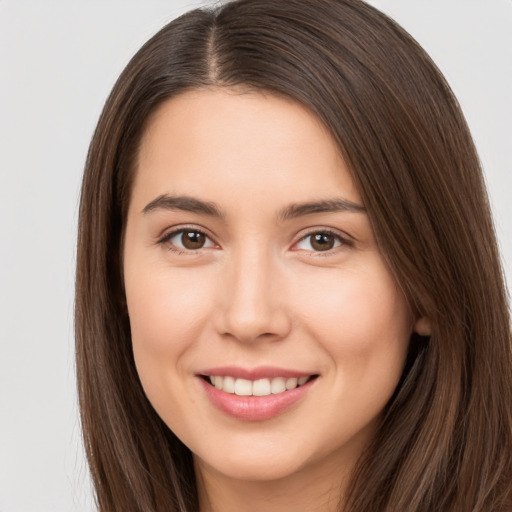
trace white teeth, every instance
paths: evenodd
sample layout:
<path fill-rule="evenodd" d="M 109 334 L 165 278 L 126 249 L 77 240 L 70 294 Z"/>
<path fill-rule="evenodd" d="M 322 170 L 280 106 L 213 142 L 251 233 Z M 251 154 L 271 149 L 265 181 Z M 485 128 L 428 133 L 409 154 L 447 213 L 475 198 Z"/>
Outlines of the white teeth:
<path fill-rule="evenodd" d="M 235 380 L 233 377 L 227 376 L 223 378 L 223 390 L 228 393 L 234 394 L 235 390 Z"/>
<path fill-rule="evenodd" d="M 214 377 L 214 381 L 213 383 L 216 388 L 222 390 L 223 388 L 223 377 L 221 376 L 216 376 Z"/>
<path fill-rule="evenodd" d="M 253 382 L 253 395 L 256 396 L 266 396 L 271 394 L 271 383 L 269 379 L 260 379 Z"/>
<path fill-rule="evenodd" d="M 296 388 L 298 383 L 298 379 L 296 378 L 288 378 L 286 381 L 286 389 L 289 390 Z"/>
<path fill-rule="evenodd" d="M 272 378 L 271 387 L 272 394 L 278 394 L 284 392 L 286 389 L 286 382 L 284 378 L 278 377 L 273 379 Z"/>
<path fill-rule="evenodd" d="M 266 378 L 253 381 L 246 379 L 236 379 L 230 376 L 210 376 L 209 380 L 214 387 L 225 392 L 242 396 L 267 396 L 271 394 L 279 394 L 305 384 L 309 380 L 308 376 L 297 378 L 293 377 L 289 378 L 282 377 L 278 377 L 271 379 Z"/>
<path fill-rule="evenodd" d="M 236 379 L 235 384 L 234 391 L 236 395 L 243 396 L 250 396 L 254 393 L 252 388 L 253 386 L 252 381 L 244 379 Z"/>

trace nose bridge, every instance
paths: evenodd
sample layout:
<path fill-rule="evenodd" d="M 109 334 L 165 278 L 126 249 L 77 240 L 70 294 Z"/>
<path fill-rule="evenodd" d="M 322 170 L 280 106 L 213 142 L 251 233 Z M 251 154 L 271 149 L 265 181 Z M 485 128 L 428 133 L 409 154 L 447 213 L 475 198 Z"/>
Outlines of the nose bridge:
<path fill-rule="evenodd" d="M 289 320 L 287 316 L 282 295 L 284 291 L 279 278 L 279 266 L 270 248 L 255 244 L 245 246 L 233 252 L 231 260 L 227 266 L 227 279 L 224 287 L 225 299 L 223 303 L 223 319 L 221 331 L 225 334 L 229 334 L 242 341 L 253 341 L 263 336 L 277 338 L 285 336 L 289 328 Z"/>

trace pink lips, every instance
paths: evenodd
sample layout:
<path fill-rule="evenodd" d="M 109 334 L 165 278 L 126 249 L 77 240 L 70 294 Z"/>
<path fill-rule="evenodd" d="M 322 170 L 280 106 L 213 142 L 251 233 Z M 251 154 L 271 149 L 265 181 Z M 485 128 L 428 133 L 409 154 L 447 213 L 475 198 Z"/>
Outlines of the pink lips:
<path fill-rule="evenodd" d="M 302 372 L 276 367 L 262 366 L 251 369 L 247 369 L 233 366 L 226 366 L 224 367 L 217 367 L 200 371 L 198 374 L 212 376 L 224 376 L 228 375 L 237 378 L 242 378 L 250 380 L 255 380 L 264 378 L 287 377 L 285 378 L 309 376 L 313 373 Z"/>
<path fill-rule="evenodd" d="M 264 396 L 240 396 L 217 389 L 201 376 L 229 376 L 251 380 L 280 377 L 290 378 L 294 377 L 298 378 L 313 375 L 309 373 L 301 372 L 273 367 L 260 367 L 252 369 L 246 369 L 238 367 L 217 367 L 202 371 L 197 374 L 205 392 L 212 403 L 224 413 L 237 419 L 248 421 L 262 421 L 271 419 L 283 413 L 303 398 L 309 391 L 316 379 L 310 380 L 305 384 L 294 389 L 288 390 L 281 393 Z"/>

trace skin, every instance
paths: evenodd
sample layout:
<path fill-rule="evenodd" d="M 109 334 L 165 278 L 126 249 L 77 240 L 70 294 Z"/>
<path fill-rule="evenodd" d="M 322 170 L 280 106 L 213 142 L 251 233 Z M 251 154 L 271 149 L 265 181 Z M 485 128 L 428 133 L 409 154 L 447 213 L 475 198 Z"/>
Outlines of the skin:
<path fill-rule="evenodd" d="M 366 211 L 328 211 L 283 218 L 278 214 L 293 204 L 340 198 L 362 206 L 362 200 L 331 136 L 313 113 L 294 101 L 268 94 L 221 89 L 202 89 L 185 93 L 165 102 L 151 118 L 141 144 L 127 220 L 124 245 L 124 274 L 135 361 L 144 390 L 158 414 L 194 454 L 202 511 L 335 511 L 350 471 L 373 434 L 377 420 L 396 387 L 403 368 L 411 332 L 424 327 L 426 320 L 415 318 L 379 252 Z M 283 413 L 264 421 L 246 421 L 226 415 L 211 403 L 197 374 L 201 369 L 228 365 L 249 368 L 265 365 L 282 367 L 319 375 L 303 398 Z M 223 216 L 147 205 L 163 195 L 186 196 L 215 204 Z M 179 228 L 206 233 L 202 249 L 184 249 Z M 309 234 L 327 232 L 331 250 L 318 250 Z"/>

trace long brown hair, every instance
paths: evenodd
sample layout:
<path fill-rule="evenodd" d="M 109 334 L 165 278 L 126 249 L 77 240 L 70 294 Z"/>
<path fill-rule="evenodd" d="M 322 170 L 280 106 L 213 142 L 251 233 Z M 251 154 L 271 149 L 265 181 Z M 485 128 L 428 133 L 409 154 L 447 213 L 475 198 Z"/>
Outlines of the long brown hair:
<path fill-rule="evenodd" d="M 486 193 L 474 145 L 456 99 L 435 65 L 413 39 L 393 21 L 360 0 L 238 0 L 214 9 L 194 10 L 167 25 L 142 47 L 124 70 L 107 101 L 90 146 L 81 193 L 76 286 L 76 335 L 79 400 L 86 449 L 100 511 L 191 512 L 199 509 L 191 453 L 162 422 L 145 397 L 136 372 L 131 347 L 129 320 L 125 309 L 121 263 L 122 236 L 139 142 L 150 114 L 167 99 L 188 89 L 215 86 L 263 90 L 293 98 L 314 111 L 332 133 L 360 191 L 382 252 L 414 310 L 430 319 L 433 334 L 427 338 L 413 335 L 401 382 L 385 410 L 376 436 L 356 466 L 343 510 L 354 512 L 501 512 L 512 510 L 512 373 L 510 321 L 505 290 Z"/>

